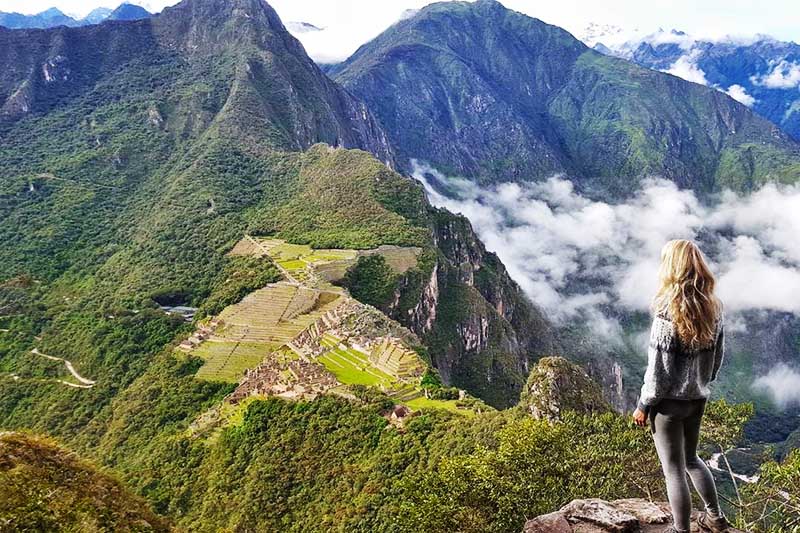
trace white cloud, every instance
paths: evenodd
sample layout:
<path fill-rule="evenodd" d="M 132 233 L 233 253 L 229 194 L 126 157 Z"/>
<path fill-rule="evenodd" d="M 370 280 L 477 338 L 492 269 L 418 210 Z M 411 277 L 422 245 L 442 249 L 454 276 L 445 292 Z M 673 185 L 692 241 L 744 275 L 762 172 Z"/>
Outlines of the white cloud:
<path fill-rule="evenodd" d="M 700 239 L 719 279 L 719 293 L 731 315 L 747 310 L 768 310 L 800 313 L 800 187 L 767 186 L 746 197 L 726 191 L 710 205 L 702 202 L 690 191 L 678 189 L 671 181 L 650 178 L 628 201 L 612 204 L 589 199 L 576 192 L 570 181 L 556 177 L 532 184 L 503 184 L 484 189 L 466 180 L 446 178 L 426 165 L 417 163 L 413 175 L 424 183 L 433 204 L 467 215 L 488 249 L 496 252 L 525 292 L 557 320 L 583 314 L 596 319 L 603 309 L 646 311 L 656 289 L 660 249 L 666 241 L 675 238 Z M 434 190 L 433 181 L 448 191 L 448 197 Z"/>
<path fill-rule="evenodd" d="M 751 81 L 758 85 L 773 89 L 790 89 L 800 87 L 800 64 L 796 62 L 789 62 L 784 59 L 779 62 L 772 65 L 772 70 L 768 73 L 764 75 L 751 77 Z"/>
<path fill-rule="evenodd" d="M 704 85 L 710 85 L 705 75 L 705 72 L 697 66 L 696 62 L 700 51 L 694 50 L 682 56 L 671 65 L 670 68 L 664 71 L 688 81 Z"/>
<path fill-rule="evenodd" d="M 647 36 L 643 40 L 655 46 L 663 44 L 677 44 L 682 50 L 690 51 L 696 43 L 696 39 L 686 33 L 673 30 L 671 31 L 666 31 L 660 28 L 660 30 Z"/>
<path fill-rule="evenodd" d="M 800 372 L 782 363 L 777 365 L 766 374 L 756 379 L 753 384 L 754 389 L 768 394 L 776 404 L 782 408 L 800 404 Z"/>
<path fill-rule="evenodd" d="M 734 84 L 729 87 L 726 93 L 734 99 L 747 106 L 751 107 L 755 104 L 756 100 L 754 97 L 748 94 L 745 88 L 737 84 Z"/>

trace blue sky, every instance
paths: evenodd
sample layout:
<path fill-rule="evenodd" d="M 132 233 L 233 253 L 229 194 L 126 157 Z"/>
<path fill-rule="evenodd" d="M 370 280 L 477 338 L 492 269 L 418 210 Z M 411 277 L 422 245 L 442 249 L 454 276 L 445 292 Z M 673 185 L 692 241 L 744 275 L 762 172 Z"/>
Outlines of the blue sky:
<path fill-rule="evenodd" d="M 549 2 L 542 0 L 501 0 L 508 7 L 563 27 L 577 35 L 590 23 L 613 24 L 628 30 L 637 30 L 648 33 L 661 28 L 667 29 L 676 28 L 686 31 L 697 37 L 720 37 L 724 35 L 748 36 L 755 34 L 768 34 L 784 40 L 800 41 L 800 3 L 796 0 L 764 0 L 756 3 L 751 0 L 606 0 L 602 1 L 568 0 Z M 327 29 L 323 34 L 302 39 L 311 54 L 319 56 L 326 53 L 333 58 L 345 56 L 397 20 L 405 10 L 421 7 L 430 2 L 424 0 L 274 0 L 270 1 L 285 21 L 305 21 Z M 0 10 L 33 13 L 55 6 L 68 13 L 82 15 L 98 6 L 113 7 L 122 0 L 0 0 Z M 174 0 L 128 0 L 143 5 L 152 11 L 177 2 Z"/>

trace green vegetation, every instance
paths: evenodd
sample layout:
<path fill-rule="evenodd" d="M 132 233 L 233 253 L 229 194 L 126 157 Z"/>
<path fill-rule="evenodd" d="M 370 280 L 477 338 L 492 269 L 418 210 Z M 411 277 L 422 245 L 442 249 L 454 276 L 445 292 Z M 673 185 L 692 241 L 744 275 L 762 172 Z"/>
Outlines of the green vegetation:
<path fill-rule="evenodd" d="M 763 464 L 759 471 L 759 480 L 754 484 L 745 486 L 742 490 L 745 501 L 737 520 L 737 525 L 748 530 L 762 533 L 794 533 L 800 530 L 800 449 L 794 449 L 782 463 L 771 461 Z"/>
<path fill-rule="evenodd" d="M 385 307 L 393 297 L 397 284 L 398 277 L 382 255 L 363 256 L 359 257 L 355 265 L 348 270 L 342 283 L 356 299 L 380 309 Z"/>
<path fill-rule="evenodd" d="M 363 385 L 384 388 L 391 386 L 396 380 L 373 366 L 369 361 L 366 355 L 353 348 L 342 346 L 340 340 L 330 335 L 325 335 L 320 343 L 328 350 L 317 359 L 341 382 L 348 385 Z"/>
<path fill-rule="evenodd" d="M 123 532 L 170 531 L 167 521 L 156 516 L 142 499 L 134 495 L 117 480 L 49 440 L 18 433 L 0 433 L 0 526 L 5 531 L 110 531 Z"/>
<path fill-rule="evenodd" d="M 200 315 L 210 316 L 218 313 L 228 306 L 237 303 L 250 293 L 269 284 L 281 280 L 281 275 L 277 268 L 266 258 L 252 257 L 231 257 L 227 261 L 214 285 L 215 289 L 205 301 L 199 311 Z"/>
<path fill-rule="evenodd" d="M 454 390 L 426 376 L 427 399 L 417 384 L 401 383 L 366 364 L 362 353 L 337 346 L 322 358 L 355 390 L 356 401 L 329 395 L 303 402 L 250 398 L 229 410 L 220 406 L 243 370 L 291 338 L 337 302 L 338 295 L 312 298 L 308 289 L 276 281 L 281 267 L 299 276 L 309 265 L 385 245 L 414 247 L 414 258 L 363 258 L 352 272 L 362 298 L 383 304 L 392 284 L 400 299 L 387 313 L 417 333 L 420 355 L 448 370 L 453 383 L 500 407 L 513 403 L 525 380 L 521 368 L 554 348 L 553 332 L 540 312 L 527 301 L 494 255 L 487 253 L 464 218 L 430 208 L 419 185 L 395 173 L 367 152 L 331 148 L 316 141 L 368 148 L 391 161 L 377 124 L 349 95 L 326 80 L 262 1 L 188 0 L 150 23 L 101 25 L 77 36 L 70 30 L 16 34 L 0 31 L 0 47 L 26 64 L 41 65 L 54 48 L 69 58 L 69 80 L 30 93 L 30 113 L 0 118 L 0 238 L 5 245 L 0 270 L 0 428 L 48 434 L 117 475 L 156 512 L 188 531 L 244 530 L 293 532 L 452 531 L 456 519 L 462 531 L 518 531 L 524 517 L 579 496 L 632 496 L 648 494 L 653 449 L 648 438 L 619 415 L 564 415 L 561 422 L 530 421 L 518 410 L 495 412 L 474 399 L 452 400 Z M 126 529 L 117 509 L 131 501 L 115 484 L 96 502 L 84 475 L 11 467 L 0 474 L 16 491 L 1 501 L 30 528 L 52 528 L 53 520 Z M 88 390 L 58 384 L 64 367 L 30 353 L 33 348 L 71 361 L 97 384 Z M 279 259 L 266 252 L 232 253 L 245 234 L 259 241 L 284 239 Z M 222 320 L 214 338 L 183 351 L 176 348 L 212 315 Z M 193 325 L 159 310 L 158 304 L 188 304 L 201 310 Z M 386 411 L 400 401 L 422 410 L 395 428 Z M 0 89 L 9 94 L 26 80 L 18 69 L 0 69 Z M 38 489 L 66 494 L 75 507 L 38 497 Z M 380 283 L 371 286 L 360 267 L 378 274 Z M 204 420 L 218 409 L 219 427 Z M 77 470 L 97 474 L 81 462 Z M 242 24 L 242 8 L 252 17 Z"/>
<path fill-rule="evenodd" d="M 429 235 L 425 228 L 427 216 L 423 191 L 417 184 L 409 180 L 398 180 L 397 175 L 375 159 L 357 151 L 334 150 L 326 146 L 315 146 L 305 154 L 303 165 L 297 179 L 297 192 L 287 203 L 274 207 L 267 207 L 256 216 L 252 225 L 252 232 L 273 234 L 290 242 L 308 244 L 315 248 L 372 249 L 384 243 L 405 246 L 429 246 Z M 408 202 L 397 202 L 398 197 Z"/>
<path fill-rule="evenodd" d="M 535 181 L 563 173 L 598 194 L 614 198 L 629 196 L 641 179 L 659 175 L 703 194 L 728 187 L 744 192 L 768 181 L 796 183 L 800 177 L 800 148 L 786 133 L 718 91 L 591 50 L 564 30 L 513 11 L 495 2 L 477 2 L 467 5 L 452 3 L 428 6 L 380 34 L 345 61 L 328 70 L 334 78 L 364 100 L 385 126 L 403 171 L 413 170 L 412 159 L 425 161 L 449 176 L 461 176 L 483 183 Z M 407 54 L 406 50 L 419 50 L 425 53 Z"/>

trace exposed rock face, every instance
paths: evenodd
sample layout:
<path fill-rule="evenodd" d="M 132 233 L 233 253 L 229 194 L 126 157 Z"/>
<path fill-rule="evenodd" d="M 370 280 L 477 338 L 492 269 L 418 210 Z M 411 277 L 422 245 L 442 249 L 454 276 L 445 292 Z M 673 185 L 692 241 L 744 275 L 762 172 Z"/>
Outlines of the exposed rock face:
<path fill-rule="evenodd" d="M 447 383 L 467 390 L 495 407 L 506 407 L 516 403 L 531 363 L 557 351 L 557 342 L 551 324 L 511 278 L 495 254 L 487 252 L 466 219 L 443 211 L 433 210 L 432 232 L 438 255 L 434 268 L 416 298 L 416 305 L 405 314 L 396 311 L 392 315 L 422 338 L 428 347 L 432 361 Z"/>
<path fill-rule="evenodd" d="M 626 499 L 609 502 L 597 499 L 575 500 L 558 511 L 529 520 L 524 526 L 523 533 L 657 533 L 664 531 L 671 522 L 669 505 L 663 502 L 655 503 L 642 499 Z M 700 531 L 696 524 L 697 513 L 692 516 L 692 532 Z M 743 533 L 739 529 L 729 528 L 730 533 Z"/>
<path fill-rule="evenodd" d="M 561 357 L 547 357 L 540 360 L 531 372 L 520 400 L 520 405 L 532 416 L 539 419 L 558 420 L 563 411 L 575 411 L 581 413 L 607 412 L 613 408 L 605 400 L 600 386 L 591 379 L 582 368 Z"/>

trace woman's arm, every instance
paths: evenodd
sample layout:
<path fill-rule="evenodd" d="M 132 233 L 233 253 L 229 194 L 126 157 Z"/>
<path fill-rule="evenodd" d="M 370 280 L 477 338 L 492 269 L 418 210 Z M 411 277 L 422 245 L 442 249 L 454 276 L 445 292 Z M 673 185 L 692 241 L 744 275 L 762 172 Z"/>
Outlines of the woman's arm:
<path fill-rule="evenodd" d="M 648 349 L 648 364 L 637 407 L 642 413 L 647 413 L 649 409 L 660 401 L 668 387 L 667 370 L 665 360 L 672 345 L 673 337 L 673 327 L 671 322 L 660 317 L 656 317 L 653 322 Z"/>

